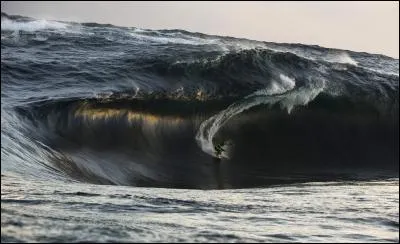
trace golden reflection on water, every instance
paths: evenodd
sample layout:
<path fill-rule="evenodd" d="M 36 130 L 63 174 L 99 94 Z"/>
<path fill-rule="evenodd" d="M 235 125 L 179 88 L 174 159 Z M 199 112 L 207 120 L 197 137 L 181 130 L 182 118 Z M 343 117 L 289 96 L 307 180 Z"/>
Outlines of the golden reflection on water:
<path fill-rule="evenodd" d="M 75 111 L 74 116 L 77 117 L 82 117 L 87 120 L 106 120 L 118 118 L 125 118 L 129 122 L 144 122 L 147 124 L 153 125 L 157 124 L 161 122 L 172 124 L 180 124 L 184 122 L 184 119 L 180 117 L 168 115 L 164 116 L 157 115 L 149 113 L 137 111 L 133 111 L 128 109 L 104 108 L 92 108 L 87 106 L 83 106 Z"/>

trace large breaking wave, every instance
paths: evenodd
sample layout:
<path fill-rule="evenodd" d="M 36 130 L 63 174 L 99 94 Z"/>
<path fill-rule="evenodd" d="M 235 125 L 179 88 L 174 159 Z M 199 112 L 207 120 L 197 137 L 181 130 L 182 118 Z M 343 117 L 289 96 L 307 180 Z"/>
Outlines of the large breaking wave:
<path fill-rule="evenodd" d="M 250 187 L 287 182 L 375 177 L 398 177 L 398 110 L 398 88 L 399 84 L 398 60 L 383 56 L 297 44 L 279 44 L 192 33 L 181 30 L 147 30 L 89 23 L 73 23 L 39 20 L 2 14 L 2 58 L 1 62 L 2 102 L 2 172 L 13 172 L 43 178 L 57 178 L 102 184 L 190 188 L 209 188 Z M 225 150 L 218 160 L 215 147 L 222 144 Z"/>

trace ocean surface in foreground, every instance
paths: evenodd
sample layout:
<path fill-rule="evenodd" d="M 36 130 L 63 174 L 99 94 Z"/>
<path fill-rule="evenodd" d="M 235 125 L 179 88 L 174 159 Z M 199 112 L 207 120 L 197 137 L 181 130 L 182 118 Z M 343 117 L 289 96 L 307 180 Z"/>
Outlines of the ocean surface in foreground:
<path fill-rule="evenodd" d="M 399 242 L 399 179 L 380 181 L 307 183 L 282 186 L 273 186 L 261 189 L 214 190 L 193 190 L 92 185 L 68 182 L 58 182 L 28 181 L 18 177 L 2 175 L 1 196 L 1 242 L 21 241 L 38 242 L 66 242 L 85 241 L 110 242 L 241 242 Z"/>

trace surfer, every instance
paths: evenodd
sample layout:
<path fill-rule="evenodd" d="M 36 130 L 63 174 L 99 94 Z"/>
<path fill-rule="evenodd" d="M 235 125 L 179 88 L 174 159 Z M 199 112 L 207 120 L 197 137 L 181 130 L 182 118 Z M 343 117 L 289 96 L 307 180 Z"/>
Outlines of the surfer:
<path fill-rule="evenodd" d="M 224 151 L 223 145 L 224 147 L 225 142 L 221 142 L 223 143 L 217 144 L 214 146 L 215 156 L 216 156 L 214 160 L 214 161 L 219 163 L 221 160 L 221 156 Z"/>
<path fill-rule="evenodd" d="M 226 150 L 223 148 L 226 142 L 221 142 L 223 143 L 216 144 L 214 147 L 215 156 L 213 157 L 214 167 L 217 184 L 217 189 L 222 189 L 224 188 L 223 181 L 223 177 L 221 173 L 221 167 L 222 153 Z"/>

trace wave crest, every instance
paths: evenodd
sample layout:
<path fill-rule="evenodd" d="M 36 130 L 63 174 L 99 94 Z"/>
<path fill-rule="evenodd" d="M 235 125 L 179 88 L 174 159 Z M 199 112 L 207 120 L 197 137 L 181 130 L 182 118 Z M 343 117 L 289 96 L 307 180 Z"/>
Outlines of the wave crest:
<path fill-rule="evenodd" d="M 26 21 L 24 22 L 11 20 L 7 18 L 2 17 L 1 22 L 1 28 L 2 30 L 13 31 L 19 31 L 34 32 L 40 30 L 48 29 L 53 30 L 65 30 L 69 26 L 68 24 L 55 21 L 39 20 Z"/>

